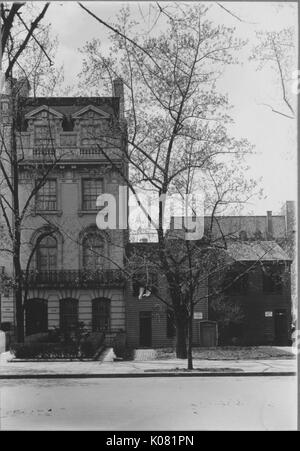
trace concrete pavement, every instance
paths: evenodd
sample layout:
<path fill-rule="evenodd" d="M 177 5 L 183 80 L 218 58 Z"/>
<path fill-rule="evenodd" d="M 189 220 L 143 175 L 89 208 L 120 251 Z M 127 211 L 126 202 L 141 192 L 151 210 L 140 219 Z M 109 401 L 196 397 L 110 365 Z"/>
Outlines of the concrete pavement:
<path fill-rule="evenodd" d="M 76 378 L 115 377 L 148 377 L 171 376 L 231 376 L 290 375 L 295 375 L 297 368 L 296 359 L 244 360 L 194 360 L 194 371 L 187 371 L 187 361 L 179 359 L 136 361 L 84 361 L 44 362 L 40 361 L 32 362 L 28 362 L 6 361 L 10 354 L 6 353 L 1 355 L 0 364 L 0 379 L 12 378 L 37 378 L 48 377 L 53 378 L 57 377 Z"/>

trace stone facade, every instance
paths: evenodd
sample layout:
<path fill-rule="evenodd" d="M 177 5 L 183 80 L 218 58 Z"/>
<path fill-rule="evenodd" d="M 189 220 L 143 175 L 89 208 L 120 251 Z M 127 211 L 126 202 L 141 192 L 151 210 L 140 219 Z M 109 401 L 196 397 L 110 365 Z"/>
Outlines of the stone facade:
<path fill-rule="evenodd" d="M 125 289 L 122 274 L 124 248 L 128 233 L 124 230 L 100 231 L 96 225 L 96 217 L 99 209 L 96 205 L 96 197 L 103 193 L 114 194 L 119 208 L 119 186 L 121 181 L 117 168 L 127 173 L 127 166 L 122 156 L 126 145 L 126 125 L 123 119 L 124 100 L 118 96 L 97 98 L 40 98 L 22 97 L 19 104 L 17 140 L 19 159 L 19 187 L 20 207 L 23 208 L 39 180 L 47 174 L 47 182 L 32 198 L 22 224 L 22 240 L 21 259 L 24 272 L 30 258 L 28 300 L 29 307 L 25 313 L 25 330 L 32 333 L 62 326 L 62 311 L 66 320 L 83 322 L 88 329 L 105 328 L 109 341 L 120 329 L 125 330 Z M 2 290 L 1 307 L 1 323 L 15 324 L 15 312 L 12 290 Z M 10 93 L 1 98 L 7 136 L 5 145 L 9 146 L 10 108 Z M 8 275 L 12 275 L 11 263 L 2 252 L 0 262 Z M 122 95 L 122 87 L 118 79 L 113 94 Z M 74 300 L 70 309 L 63 309 L 64 300 Z M 102 307 L 109 305 L 105 309 L 105 324 L 99 319 Z M 39 321 L 38 315 L 43 315 L 43 321 Z M 98 327 L 93 316 L 97 315 Z M 46 307 L 39 310 L 38 304 Z M 46 235 L 40 242 L 40 237 Z"/>

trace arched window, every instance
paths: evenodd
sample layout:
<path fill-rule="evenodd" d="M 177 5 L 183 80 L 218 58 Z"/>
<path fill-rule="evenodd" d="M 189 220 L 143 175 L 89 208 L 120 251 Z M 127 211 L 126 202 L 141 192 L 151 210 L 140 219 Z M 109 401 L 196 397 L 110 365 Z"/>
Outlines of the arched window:
<path fill-rule="evenodd" d="M 78 300 L 70 298 L 66 299 L 64 299 L 60 301 L 60 328 L 65 332 L 74 332 L 78 325 Z"/>
<path fill-rule="evenodd" d="M 37 248 L 37 269 L 40 271 L 52 271 L 57 269 L 57 241 L 55 237 L 51 236 L 47 236 L 42 239 Z"/>
<path fill-rule="evenodd" d="M 83 247 L 83 269 L 91 269 L 95 270 L 99 269 L 103 269 L 104 258 L 104 254 L 105 250 L 104 241 L 101 235 L 96 232 L 92 232 L 85 236 L 82 243 Z"/>
<path fill-rule="evenodd" d="M 25 327 L 26 335 L 30 335 L 47 331 L 48 327 L 48 311 L 47 300 L 43 299 L 31 299 L 26 301 L 25 316 Z"/>
<path fill-rule="evenodd" d="M 93 332 L 104 331 L 109 330 L 110 328 L 110 300 L 106 298 L 97 298 L 92 301 L 92 328 Z"/>

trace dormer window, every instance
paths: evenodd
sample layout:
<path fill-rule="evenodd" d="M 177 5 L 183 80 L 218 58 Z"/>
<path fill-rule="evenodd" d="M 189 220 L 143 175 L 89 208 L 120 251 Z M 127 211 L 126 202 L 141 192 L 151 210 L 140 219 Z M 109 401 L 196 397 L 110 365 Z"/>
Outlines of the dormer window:
<path fill-rule="evenodd" d="M 82 125 L 81 128 L 81 145 L 85 146 L 86 145 L 96 145 L 99 138 L 100 133 L 99 132 L 99 125 L 94 124 L 96 125 Z"/>
<path fill-rule="evenodd" d="M 43 146 L 41 147 L 52 145 L 55 143 L 55 139 L 56 133 L 55 128 L 53 125 L 47 124 L 49 125 L 35 125 L 34 129 L 34 133 L 35 145 L 38 146 Z"/>
<path fill-rule="evenodd" d="M 97 144 L 101 144 L 100 140 L 103 135 L 108 131 L 111 117 L 108 113 L 93 105 L 88 105 L 71 115 L 73 120 L 75 120 L 75 130 L 79 132 L 80 140 L 80 145 L 84 147 L 87 146 L 96 146 Z"/>
<path fill-rule="evenodd" d="M 51 146 L 55 144 L 57 135 L 62 131 L 62 121 L 64 117 L 61 113 L 50 107 L 46 105 L 43 105 L 30 111 L 26 113 L 25 118 L 28 122 L 28 128 L 29 132 L 33 133 L 34 137 L 34 145 L 38 147 L 47 147 Z"/>

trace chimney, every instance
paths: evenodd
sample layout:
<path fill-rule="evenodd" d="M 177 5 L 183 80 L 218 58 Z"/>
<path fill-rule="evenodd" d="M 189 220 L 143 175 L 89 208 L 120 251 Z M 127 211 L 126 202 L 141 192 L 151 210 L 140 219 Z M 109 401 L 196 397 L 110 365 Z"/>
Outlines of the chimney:
<path fill-rule="evenodd" d="M 26 98 L 29 96 L 30 88 L 31 90 L 30 84 L 27 78 L 25 77 L 19 78 L 16 82 L 14 87 L 18 96 Z"/>
<path fill-rule="evenodd" d="M 266 234 L 268 239 L 271 238 L 273 238 L 273 226 L 272 215 L 272 211 L 267 211 L 267 227 Z"/>
<path fill-rule="evenodd" d="M 286 201 L 285 206 L 285 216 L 286 232 L 288 236 L 292 233 L 295 232 L 296 221 L 295 202 L 293 201 Z"/>
<path fill-rule="evenodd" d="M 119 99 L 119 119 L 122 120 L 124 119 L 124 86 L 122 78 L 119 77 L 113 80 L 113 97 L 118 97 Z"/>

